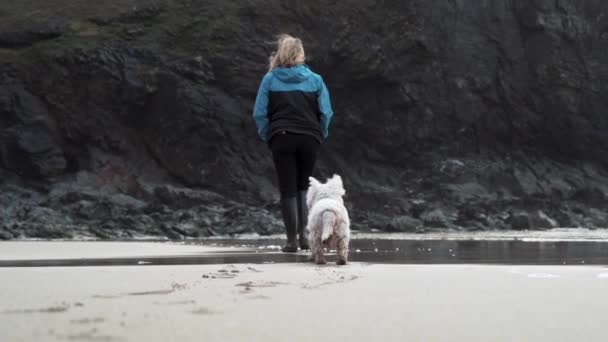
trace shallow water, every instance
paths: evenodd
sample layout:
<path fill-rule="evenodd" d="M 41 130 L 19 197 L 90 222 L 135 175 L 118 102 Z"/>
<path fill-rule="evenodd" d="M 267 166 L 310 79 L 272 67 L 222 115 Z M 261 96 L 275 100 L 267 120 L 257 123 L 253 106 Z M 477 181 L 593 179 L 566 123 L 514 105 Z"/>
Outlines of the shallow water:
<path fill-rule="evenodd" d="M 532 241 L 510 240 L 506 241 L 492 240 L 421 240 L 353 239 L 350 246 L 350 261 L 386 264 L 497 264 L 520 265 L 608 265 L 608 241 Z M 278 263 L 309 262 L 307 251 L 293 254 L 280 252 L 280 247 L 284 241 L 280 239 L 215 239 L 208 241 L 189 241 L 187 245 L 234 247 L 234 250 L 224 250 L 220 252 L 203 252 L 199 254 L 98 258 L 28 260 L 0 260 L 0 267 L 25 267 L 135 265 L 224 264 L 247 263 Z M 330 263 L 334 259 L 336 253 L 328 253 Z"/>

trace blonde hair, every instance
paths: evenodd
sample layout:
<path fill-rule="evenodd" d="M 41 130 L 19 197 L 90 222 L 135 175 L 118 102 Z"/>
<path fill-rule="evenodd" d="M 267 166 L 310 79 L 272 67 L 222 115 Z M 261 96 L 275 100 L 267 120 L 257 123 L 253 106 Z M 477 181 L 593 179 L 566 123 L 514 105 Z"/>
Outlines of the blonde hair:
<path fill-rule="evenodd" d="M 277 50 L 271 54 L 269 61 L 269 70 L 279 66 L 291 66 L 305 62 L 305 55 L 301 39 L 285 34 L 279 35 L 276 43 L 277 45 Z"/>

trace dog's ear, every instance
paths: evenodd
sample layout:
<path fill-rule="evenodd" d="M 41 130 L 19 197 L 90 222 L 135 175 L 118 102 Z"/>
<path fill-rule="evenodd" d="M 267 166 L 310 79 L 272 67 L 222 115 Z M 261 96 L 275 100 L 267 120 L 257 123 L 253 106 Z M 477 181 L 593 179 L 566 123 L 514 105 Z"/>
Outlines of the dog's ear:
<path fill-rule="evenodd" d="M 337 185 L 341 188 L 343 188 L 343 184 L 342 179 L 339 175 L 335 174 L 334 174 L 330 180 L 332 183 Z"/>
<path fill-rule="evenodd" d="M 311 176 L 310 178 L 309 176 L 310 186 L 312 187 L 316 187 L 321 184 L 320 183 L 318 180 Z"/>

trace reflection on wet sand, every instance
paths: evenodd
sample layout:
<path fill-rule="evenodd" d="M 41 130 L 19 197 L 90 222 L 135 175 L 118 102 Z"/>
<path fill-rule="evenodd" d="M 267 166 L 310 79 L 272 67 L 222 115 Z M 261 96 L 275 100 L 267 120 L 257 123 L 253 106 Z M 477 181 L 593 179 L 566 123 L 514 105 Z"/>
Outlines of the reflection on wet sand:
<path fill-rule="evenodd" d="M 350 261 L 386 264 L 500 264 L 527 265 L 608 265 L 608 242 L 600 241 L 528 241 L 510 240 L 506 241 L 494 240 L 489 241 L 477 240 L 406 240 L 384 239 L 356 239 L 351 241 L 350 252 Z M 203 246 L 238 247 L 232 250 L 208 251 L 197 254 L 165 256 L 95 258 L 71 259 L 17 260 L 0 260 L 0 267 L 88 266 L 155 265 L 199 264 L 225 264 L 246 263 L 253 264 L 276 263 L 309 263 L 308 252 L 302 252 L 291 254 L 282 253 L 277 248 L 284 242 L 280 240 L 237 240 L 225 239 L 221 240 L 189 242 L 190 246 L 199 244 Z M 223 269 L 206 276 L 212 278 L 231 278 L 235 276 L 234 270 Z M 332 262 L 336 255 L 330 251 L 329 258 Z"/>

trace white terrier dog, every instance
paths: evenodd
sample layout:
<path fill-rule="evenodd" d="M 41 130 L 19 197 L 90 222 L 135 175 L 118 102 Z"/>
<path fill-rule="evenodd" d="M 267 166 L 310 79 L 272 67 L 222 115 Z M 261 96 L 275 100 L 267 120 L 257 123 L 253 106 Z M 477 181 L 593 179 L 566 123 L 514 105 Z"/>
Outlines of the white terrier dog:
<path fill-rule="evenodd" d="M 311 259 L 318 264 L 325 264 L 324 247 L 333 248 L 337 248 L 337 264 L 342 265 L 346 264 L 348 256 L 348 249 L 350 234 L 350 222 L 347 210 L 344 205 L 343 198 L 345 192 L 340 175 L 335 175 L 325 183 L 320 183 L 317 179 L 310 177 L 310 186 L 307 194 L 306 203 L 309 210 L 307 230 L 308 229 L 310 233 Z"/>

